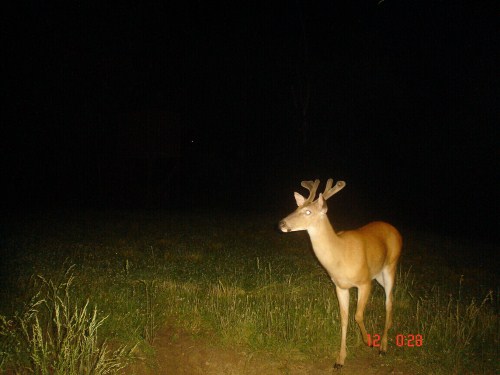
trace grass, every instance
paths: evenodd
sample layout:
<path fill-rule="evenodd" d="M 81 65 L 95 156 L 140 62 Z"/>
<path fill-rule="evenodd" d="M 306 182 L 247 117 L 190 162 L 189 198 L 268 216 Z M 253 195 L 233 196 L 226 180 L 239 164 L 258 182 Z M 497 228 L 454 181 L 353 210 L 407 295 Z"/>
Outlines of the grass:
<path fill-rule="evenodd" d="M 72 301 L 70 294 L 71 285 L 74 280 L 74 276 L 68 276 L 67 281 L 57 284 L 40 276 L 33 282 L 33 289 L 37 291 L 25 306 L 22 313 L 17 313 L 9 320 L 4 316 L 0 316 L 0 333 L 2 337 L 1 365 L 16 373 L 55 374 L 103 374 L 114 373 L 124 368 L 134 357 L 130 355 L 133 349 L 122 345 L 114 351 L 109 350 L 106 340 L 98 341 L 97 331 L 108 317 L 97 318 L 97 308 L 89 309 L 89 299 L 82 305 Z"/>
<path fill-rule="evenodd" d="M 155 335 L 167 323 L 195 336 L 207 335 L 226 345 L 243 345 L 253 350 L 285 355 L 292 352 L 310 359 L 329 357 L 333 361 L 340 342 L 339 313 L 333 286 L 312 253 L 306 233 L 283 235 L 273 230 L 277 218 L 254 215 L 220 215 L 155 213 L 101 212 L 77 216 L 70 215 L 38 216 L 10 222 L 8 234 L 1 241 L 4 263 L 1 305 L 0 370 L 21 373 L 52 373 L 79 374 L 117 373 L 135 357 L 153 363 Z M 475 269 L 449 267 L 446 263 L 453 240 L 410 231 L 407 238 L 395 291 L 395 316 L 388 357 L 395 362 L 403 361 L 422 373 L 499 373 L 498 354 L 498 292 L 496 280 L 485 269 L 480 277 Z M 367 329 L 373 334 L 381 334 L 385 315 L 383 289 L 375 286 L 365 314 Z M 353 288 L 348 336 L 349 360 L 355 360 L 356 348 L 363 345 L 354 318 L 356 292 Z M 423 335 L 422 347 L 396 346 L 396 334 Z M 103 362 L 107 372 L 95 371 L 97 361 Z"/>

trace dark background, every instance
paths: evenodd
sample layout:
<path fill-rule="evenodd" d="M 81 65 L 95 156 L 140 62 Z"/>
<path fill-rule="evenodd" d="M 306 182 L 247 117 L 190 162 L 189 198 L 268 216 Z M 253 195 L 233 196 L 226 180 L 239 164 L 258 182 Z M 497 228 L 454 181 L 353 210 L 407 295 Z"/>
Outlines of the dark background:
<path fill-rule="evenodd" d="M 277 220 L 294 208 L 293 191 L 302 191 L 300 180 L 331 177 L 347 181 L 347 188 L 329 201 L 331 208 L 337 207 L 357 220 L 383 219 L 406 226 L 477 239 L 498 240 L 498 60 L 498 8 L 493 1 L 296 1 L 278 2 L 162 2 L 158 5 L 123 2 L 118 4 L 68 1 L 61 5 L 32 1 L 22 8 L 6 10 L 2 17 L 7 41 L 3 48 L 2 170 L 5 208 L 19 212 L 60 208 L 151 208 L 192 210 L 218 208 L 237 211 L 276 212 Z"/>

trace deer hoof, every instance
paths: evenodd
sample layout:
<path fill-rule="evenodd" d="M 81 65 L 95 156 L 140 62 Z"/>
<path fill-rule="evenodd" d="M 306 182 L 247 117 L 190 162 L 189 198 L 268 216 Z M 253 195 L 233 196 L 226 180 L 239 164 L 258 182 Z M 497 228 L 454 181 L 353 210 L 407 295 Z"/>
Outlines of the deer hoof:
<path fill-rule="evenodd" d="M 343 366 L 342 364 L 336 363 L 335 363 L 333 367 L 334 367 L 334 370 L 340 370 Z"/>
<path fill-rule="evenodd" d="M 379 351 L 379 356 L 385 356 L 386 355 L 386 351 L 381 351 L 383 350 Z"/>

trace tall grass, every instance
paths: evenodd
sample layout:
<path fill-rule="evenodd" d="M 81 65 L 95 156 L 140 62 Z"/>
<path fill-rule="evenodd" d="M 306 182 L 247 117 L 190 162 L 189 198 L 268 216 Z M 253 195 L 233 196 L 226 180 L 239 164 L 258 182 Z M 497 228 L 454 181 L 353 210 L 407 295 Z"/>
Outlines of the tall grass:
<path fill-rule="evenodd" d="M 141 284 L 143 284 L 145 292 L 145 312 L 144 316 L 145 322 L 143 323 L 144 327 L 144 338 L 148 344 L 153 344 L 154 337 L 156 332 L 159 327 L 156 318 L 156 311 L 159 307 L 156 301 L 157 297 L 157 293 L 158 287 L 156 280 L 149 281 L 141 280 Z"/>
<path fill-rule="evenodd" d="M 48 260 L 31 256 L 27 262 L 46 274 L 57 273 L 61 266 L 51 260 L 61 258 L 61 252 L 78 267 L 73 268 L 81 282 L 73 300 L 69 291 L 75 279 L 69 276 L 62 284 L 38 277 L 38 288 L 28 288 L 35 296 L 13 320 L 2 317 L 1 368 L 52 373 L 67 365 L 79 373 L 106 373 L 93 370 L 106 365 L 109 372 L 119 372 L 131 358 L 130 349 L 138 339 L 141 352 L 154 345 L 158 330 L 167 325 L 198 336 L 208 335 L 222 345 L 238 345 L 286 356 L 294 355 L 305 359 L 334 358 L 340 342 L 340 328 L 338 306 L 333 285 L 310 251 L 307 236 L 282 236 L 268 229 L 274 224 L 260 218 L 220 218 L 216 221 L 210 216 L 177 216 L 165 218 L 143 215 L 138 223 L 136 218 L 106 219 L 82 235 L 81 225 L 59 230 L 65 238 L 33 241 L 31 254 L 36 254 L 43 245 Z M 426 254 L 427 238 L 417 238 L 403 249 L 412 266 L 402 263 L 395 286 L 394 324 L 390 334 L 388 355 L 379 360 L 384 363 L 405 363 L 423 373 L 445 374 L 454 373 L 500 373 L 498 361 L 498 296 L 491 292 L 470 298 L 462 279 L 444 284 L 439 276 L 446 268 L 434 267 L 411 260 L 411 253 Z M 385 315 L 383 288 L 376 286 L 373 290 L 365 315 L 365 323 L 370 334 L 382 334 Z M 364 345 L 354 319 L 356 293 L 354 288 L 351 293 L 348 337 L 349 359 L 354 360 L 357 349 Z M 423 335 L 423 345 L 419 347 L 396 346 L 396 334 Z M 113 353 L 104 341 L 97 340 L 97 329 L 102 337 L 111 337 L 123 345 Z M 89 294 L 100 307 L 101 319 L 96 308 L 90 309 Z M 30 254 L 30 244 L 27 240 L 23 254 Z M 75 347 L 80 355 L 73 355 Z"/>
<path fill-rule="evenodd" d="M 425 338 L 428 347 L 424 353 L 427 360 L 434 361 L 438 358 L 446 368 L 451 369 L 453 373 L 461 373 L 468 369 L 484 373 L 491 371 L 494 365 L 498 368 L 499 350 L 499 331 L 498 317 L 494 312 L 494 299 L 492 290 L 478 302 L 475 298 L 468 301 L 461 299 L 462 282 L 460 281 L 458 288 L 458 293 L 456 297 L 451 294 L 443 295 L 439 287 L 434 287 L 426 297 L 421 297 L 414 301 L 414 319 L 412 323 Z M 440 353 L 437 357 L 435 353 Z"/>
<path fill-rule="evenodd" d="M 283 353 L 298 351 L 309 357 L 333 357 L 339 346 L 340 325 L 338 307 L 333 286 L 325 275 L 305 276 L 300 272 L 285 275 L 273 274 L 272 264 L 262 267 L 257 265 L 252 276 L 256 281 L 254 288 L 245 291 L 238 282 L 228 283 L 222 278 L 216 282 L 203 286 L 181 284 L 171 281 L 162 283 L 159 292 L 170 296 L 166 299 L 173 302 L 169 310 L 176 315 L 181 326 L 191 330 L 194 321 L 218 335 L 225 343 L 246 345 L 255 349 Z M 415 275 L 409 270 L 400 273 L 395 294 L 395 323 L 390 335 L 390 354 L 384 361 L 403 360 L 408 363 L 414 363 L 414 368 L 427 373 L 468 373 L 494 373 L 498 358 L 498 318 L 494 313 L 492 291 L 485 296 L 481 302 L 460 300 L 449 295 L 443 296 L 437 287 L 431 289 L 427 295 L 419 296 L 414 295 Z M 385 312 L 383 291 L 381 287 L 376 287 L 366 312 L 365 322 L 372 334 L 381 333 L 384 325 Z M 351 352 L 363 345 L 360 333 L 353 318 L 356 304 L 356 293 L 352 290 L 348 342 Z M 397 346 L 395 337 L 399 334 L 406 335 L 422 335 L 423 346 Z"/>
<path fill-rule="evenodd" d="M 18 374 L 96 374 L 113 374 L 124 368 L 132 359 L 131 353 L 133 349 L 122 346 L 113 351 L 109 347 L 106 340 L 98 340 L 98 330 L 107 317 L 99 318 L 97 314 L 97 308 L 90 309 L 88 299 L 83 305 L 73 301 L 70 292 L 71 285 L 74 281 L 74 276 L 69 275 L 66 281 L 57 284 L 39 275 L 35 287 L 38 291 L 25 306 L 24 311 L 9 319 L 0 315 L 1 355 L 0 368 L 7 368 Z"/>

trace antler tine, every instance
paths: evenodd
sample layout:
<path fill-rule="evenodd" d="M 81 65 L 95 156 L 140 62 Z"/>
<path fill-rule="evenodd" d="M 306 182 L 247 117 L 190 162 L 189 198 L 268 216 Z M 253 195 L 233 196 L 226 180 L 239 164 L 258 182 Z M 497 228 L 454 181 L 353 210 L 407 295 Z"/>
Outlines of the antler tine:
<path fill-rule="evenodd" d="M 333 179 L 329 178 L 327 182 L 324 193 L 323 194 L 323 198 L 326 200 L 335 194 L 346 186 L 346 183 L 343 181 L 338 181 L 334 187 L 332 189 Z"/>
<path fill-rule="evenodd" d="M 314 200 L 316 193 L 316 191 L 319 185 L 320 181 L 321 180 L 317 179 L 313 182 L 314 181 L 303 181 L 301 182 L 301 186 L 302 186 L 310 191 L 309 197 L 307 198 L 306 203 L 312 202 Z"/>

